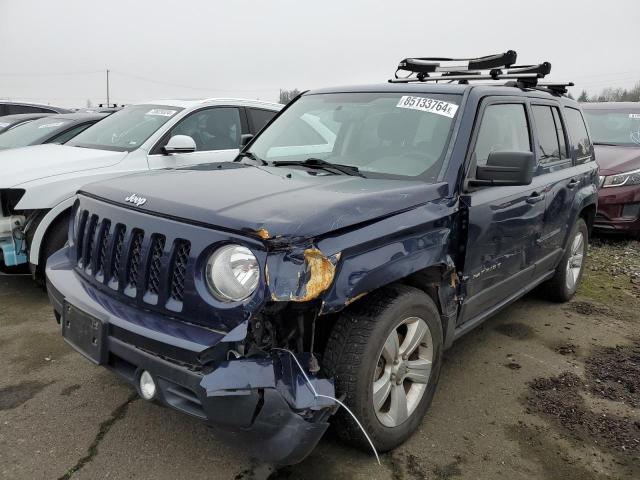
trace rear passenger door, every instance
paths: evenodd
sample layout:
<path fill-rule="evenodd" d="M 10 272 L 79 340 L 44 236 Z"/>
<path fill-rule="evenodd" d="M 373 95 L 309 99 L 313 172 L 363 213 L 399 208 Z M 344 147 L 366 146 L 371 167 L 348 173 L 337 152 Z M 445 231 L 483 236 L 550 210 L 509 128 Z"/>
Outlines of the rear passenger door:
<path fill-rule="evenodd" d="M 271 120 L 278 112 L 269 110 L 255 108 L 251 107 L 247 107 L 246 110 L 248 117 L 250 131 L 254 136 L 261 131 Z"/>
<path fill-rule="evenodd" d="M 562 255 L 563 239 L 566 231 L 578 181 L 572 177 L 573 163 L 568 150 L 568 137 L 566 131 L 566 125 L 558 102 L 531 99 L 531 109 L 535 132 L 535 150 L 537 161 L 537 169 L 534 184 L 538 186 L 545 198 L 545 206 L 544 221 L 541 236 L 537 239 L 541 252 L 541 259 L 536 268 L 535 276 L 539 277 L 553 269 Z"/>
<path fill-rule="evenodd" d="M 540 257 L 540 251 L 535 240 L 541 235 L 545 207 L 544 194 L 533 185 L 521 186 L 489 186 L 473 188 L 460 198 L 468 210 L 468 239 L 465 256 L 462 282 L 464 294 L 461 316 L 461 323 L 480 320 L 491 314 L 499 306 L 531 284 L 536 263 Z M 475 178 L 475 167 L 486 163 L 489 153 L 496 151 L 533 151 L 533 139 L 530 116 L 525 97 L 505 97 L 485 101 L 479 113 L 470 150 L 468 178 Z"/>

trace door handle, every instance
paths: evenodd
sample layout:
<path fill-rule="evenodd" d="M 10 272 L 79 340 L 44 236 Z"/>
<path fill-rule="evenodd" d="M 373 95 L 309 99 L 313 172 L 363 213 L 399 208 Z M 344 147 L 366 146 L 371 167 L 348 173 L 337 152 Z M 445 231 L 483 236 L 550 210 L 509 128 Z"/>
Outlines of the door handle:
<path fill-rule="evenodd" d="M 580 184 L 580 181 L 575 179 L 576 178 L 572 178 L 568 184 L 567 183 L 567 188 L 572 189 L 576 187 L 576 186 Z"/>
<path fill-rule="evenodd" d="M 530 204 L 534 204 L 544 200 L 545 196 L 545 195 L 538 192 L 534 192 L 527 198 L 526 202 Z"/>

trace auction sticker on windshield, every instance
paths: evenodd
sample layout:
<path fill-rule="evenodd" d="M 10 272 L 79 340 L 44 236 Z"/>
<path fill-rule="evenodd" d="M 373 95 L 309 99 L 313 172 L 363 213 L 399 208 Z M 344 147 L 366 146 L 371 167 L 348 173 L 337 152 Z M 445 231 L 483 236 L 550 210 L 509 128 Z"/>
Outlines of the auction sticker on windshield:
<path fill-rule="evenodd" d="M 146 113 L 146 115 L 150 115 L 163 116 L 169 117 L 176 113 L 176 110 L 164 109 L 152 109 Z"/>
<path fill-rule="evenodd" d="M 458 108 L 458 105 L 443 101 L 425 97 L 403 96 L 400 99 L 396 107 L 428 112 L 453 118 Z"/>

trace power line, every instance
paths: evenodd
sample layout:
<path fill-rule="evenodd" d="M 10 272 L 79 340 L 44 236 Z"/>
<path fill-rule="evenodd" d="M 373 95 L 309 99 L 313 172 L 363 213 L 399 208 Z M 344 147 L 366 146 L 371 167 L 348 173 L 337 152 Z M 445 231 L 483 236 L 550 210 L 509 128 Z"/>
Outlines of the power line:
<path fill-rule="evenodd" d="M 273 91 L 278 89 L 274 88 L 240 89 L 222 89 L 214 87 L 204 87 L 180 84 L 173 83 L 154 79 L 137 75 L 111 70 L 111 73 L 126 77 L 148 82 L 162 85 L 180 88 L 204 91 L 212 91 L 232 93 L 235 92 L 243 92 L 266 91 Z"/>
<path fill-rule="evenodd" d="M 39 73 L 0 73 L 0 77 L 37 77 L 60 76 L 88 75 L 91 74 L 103 73 L 103 71 L 77 71 L 75 72 L 61 72 Z"/>

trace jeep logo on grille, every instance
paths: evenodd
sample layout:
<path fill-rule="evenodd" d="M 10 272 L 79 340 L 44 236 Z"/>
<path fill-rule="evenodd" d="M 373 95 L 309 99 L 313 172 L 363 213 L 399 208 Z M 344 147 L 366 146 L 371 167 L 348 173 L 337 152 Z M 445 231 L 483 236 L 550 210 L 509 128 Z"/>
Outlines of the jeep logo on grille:
<path fill-rule="evenodd" d="M 124 201 L 134 204 L 139 207 L 145 204 L 147 200 L 146 198 L 138 196 L 138 195 L 134 193 L 124 199 L 126 200 Z"/>

